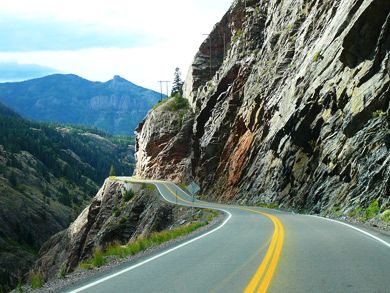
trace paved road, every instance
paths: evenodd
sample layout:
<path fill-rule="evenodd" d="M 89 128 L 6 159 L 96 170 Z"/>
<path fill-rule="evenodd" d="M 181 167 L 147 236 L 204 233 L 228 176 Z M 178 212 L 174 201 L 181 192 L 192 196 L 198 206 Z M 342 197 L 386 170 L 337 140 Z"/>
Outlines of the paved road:
<path fill-rule="evenodd" d="M 390 238 L 385 235 L 368 235 L 347 226 L 321 218 L 287 213 L 274 210 L 248 207 L 241 207 L 213 204 L 195 200 L 195 206 L 223 209 L 227 214 L 226 219 L 220 226 L 209 232 L 181 245 L 126 265 L 119 268 L 115 271 L 78 283 L 66 290 L 68 292 L 225 292 L 390 292 Z M 192 205 L 191 198 L 173 183 L 155 182 L 164 200 L 183 205 Z M 372 238 L 376 236 L 381 242 Z"/>

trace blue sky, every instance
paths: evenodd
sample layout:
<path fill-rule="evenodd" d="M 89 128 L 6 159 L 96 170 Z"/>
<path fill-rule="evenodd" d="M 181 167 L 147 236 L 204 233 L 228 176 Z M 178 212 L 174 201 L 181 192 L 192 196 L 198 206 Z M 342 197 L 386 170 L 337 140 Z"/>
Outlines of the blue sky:
<path fill-rule="evenodd" d="M 151 0 L 147 1 L 123 0 L 34 0 L 0 1 L 0 80 L 19 80 L 28 78 L 32 75 L 42 76 L 52 72 L 74 73 L 92 80 L 105 81 L 118 74 L 137 84 L 158 90 L 157 80 L 171 80 L 176 66 L 180 67 L 184 77 L 195 53 L 205 36 L 229 8 L 232 0 Z M 24 67 L 28 74 L 23 73 Z"/>

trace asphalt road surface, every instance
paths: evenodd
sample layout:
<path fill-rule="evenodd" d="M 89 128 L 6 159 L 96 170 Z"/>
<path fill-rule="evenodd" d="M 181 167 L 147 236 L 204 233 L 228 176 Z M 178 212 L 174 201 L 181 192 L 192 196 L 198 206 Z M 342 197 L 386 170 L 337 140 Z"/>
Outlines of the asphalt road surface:
<path fill-rule="evenodd" d="M 252 207 L 228 206 L 195 200 L 194 206 L 223 210 L 227 216 L 222 224 L 202 235 L 174 247 L 128 264 L 108 273 L 96 276 L 66 288 L 66 292 L 250 292 L 390 292 L 390 236 L 380 233 L 357 228 L 323 218 L 282 212 L 275 210 Z M 180 205 L 192 205 L 192 198 L 173 183 L 154 181 L 163 200 Z"/>

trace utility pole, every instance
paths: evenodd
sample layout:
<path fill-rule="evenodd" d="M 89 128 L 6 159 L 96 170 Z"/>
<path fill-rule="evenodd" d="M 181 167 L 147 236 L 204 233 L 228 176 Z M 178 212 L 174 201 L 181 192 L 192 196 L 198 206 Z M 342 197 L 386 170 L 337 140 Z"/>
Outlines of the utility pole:
<path fill-rule="evenodd" d="M 210 81 L 212 77 L 211 74 L 212 76 L 211 70 L 212 70 L 211 68 L 212 64 L 211 49 L 211 38 L 210 34 L 204 34 L 202 35 L 208 36 L 209 40 L 209 69 Z"/>
<path fill-rule="evenodd" d="M 160 95 L 161 93 L 160 98 L 160 103 L 162 100 L 163 95 L 162 90 L 163 92 L 162 88 L 162 84 L 165 83 L 166 83 L 166 88 L 167 96 L 168 98 L 168 85 L 169 81 L 158 81 L 160 84 Z"/>
<path fill-rule="evenodd" d="M 168 91 L 168 89 L 169 81 L 166 81 L 166 92 L 167 98 L 169 96 Z"/>
<path fill-rule="evenodd" d="M 162 90 L 162 85 L 163 81 L 158 81 L 160 84 L 160 103 L 162 100 L 162 95 L 163 97 Z"/>

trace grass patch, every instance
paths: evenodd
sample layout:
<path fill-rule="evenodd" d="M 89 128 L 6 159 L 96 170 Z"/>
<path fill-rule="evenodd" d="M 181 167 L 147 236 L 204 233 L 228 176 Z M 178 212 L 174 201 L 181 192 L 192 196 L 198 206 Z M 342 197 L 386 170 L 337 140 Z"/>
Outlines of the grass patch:
<path fill-rule="evenodd" d="M 44 279 L 43 274 L 39 271 L 32 271 L 30 274 L 30 278 L 31 288 L 33 289 L 37 289 L 42 288 L 44 283 Z"/>
<path fill-rule="evenodd" d="M 380 218 L 382 219 L 380 220 L 390 223 L 390 209 L 388 209 L 386 210 L 382 213 Z"/>
<path fill-rule="evenodd" d="M 166 103 L 169 98 L 169 97 L 166 98 L 157 102 L 152 108 L 152 110 L 158 109 L 157 108 L 165 103 Z"/>
<path fill-rule="evenodd" d="M 342 215 L 342 210 L 340 206 L 336 205 L 332 207 L 332 211 L 333 215 L 337 217 L 341 217 Z"/>
<path fill-rule="evenodd" d="M 347 215 L 349 216 L 349 217 L 358 219 L 362 219 L 362 211 L 363 211 L 362 207 L 357 207 Z"/>
<path fill-rule="evenodd" d="M 268 208 L 273 209 L 278 208 L 278 205 L 274 203 L 269 203 L 259 202 L 261 203 L 257 203 L 256 206 L 264 208 Z"/>
<path fill-rule="evenodd" d="M 113 215 L 116 217 L 118 217 L 121 213 L 120 209 L 117 207 L 115 207 L 113 211 Z"/>
<path fill-rule="evenodd" d="M 116 257 L 123 258 L 129 256 L 131 256 L 155 246 L 157 246 L 163 243 L 191 233 L 196 230 L 208 224 L 208 222 L 196 222 L 177 228 L 173 230 L 166 230 L 159 232 L 153 233 L 146 237 L 139 237 L 133 242 L 127 245 L 122 245 L 118 242 L 114 242 L 109 245 L 104 252 L 100 247 L 95 250 L 92 258 L 86 261 L 79 264 L 79 267 L 85 269 L 91 269 L 95 267 L 98 267 L 106 263 L 106 257 Z"/>
<path fill-rule="evenodd" d="M 361 207 L 356 207 L 353 211 L 348 214 L 349 217 L 354 218 L 360 221 L 366 221 L 371 219 L 375 217 L 379 213 L 380 209 L 378 200 L 374 200 L 376 201 L 371 202 L 369 206 L 365 209 Z"/>
<path fill-rule="evenodd" d="M 168 103 L 166 107 L 171 111 L 175 111 L 183 109 L 186 110 L 190 109 L 189 108 L 189 103 L 187 99 L 183 98 L 181 94 L 180 93 L 176 93 L 172 101 Z"/>
<path fill-rule="evenodd" d="M 135 194 L 133 190 L 129 189 L 131 190 L 126 191 L 123 197 L 123 199 L 126 203 L 127 202 L 133 198 Z"/>
<path fill-rule="evenodd" d="M 210 209 L 205 209 L 205 212 L 208 212 L 209 214 L 207 218 L 207 223 L 211 222 L 213 218 L 217 216 L 218 215 L 217 211 Z"/>
<path fill-rule="evenodd" d="M 367 220 L 371 219 L 376 216 L 379 212 L 380 208 L 379 209 L 379 204 L 378 200 L 374 200 L 376 201 L 371 202 L 367 209 L 365 211 L 365 219 Z"/>
<path fill-rule="evenodd" d="M 60 279 L 64 279 L 66 275 L 66 264 L 64 263 L 62 263 L 60 267 L 58 272 L 57 273 L 57 277 Z"/>
<path fill-rule="evenodd" d="M 156 186 L 154 184 L 142 183 L 142 187 L 140 187 L 144 190 L 147 190 L 152 191 L 156 190 Z"/>
<path fill-rule="evenodd" d="M 84 269 L 91 269 L 95 267 L 99 267 L 105 264 L 106 263 L 106 259 L 103 251 L 101 247 L 97 247 L 94 251 L 92 256 L 93 257 L 88 260 L 79 264 L 79 268 L 80 267 Z"/>

